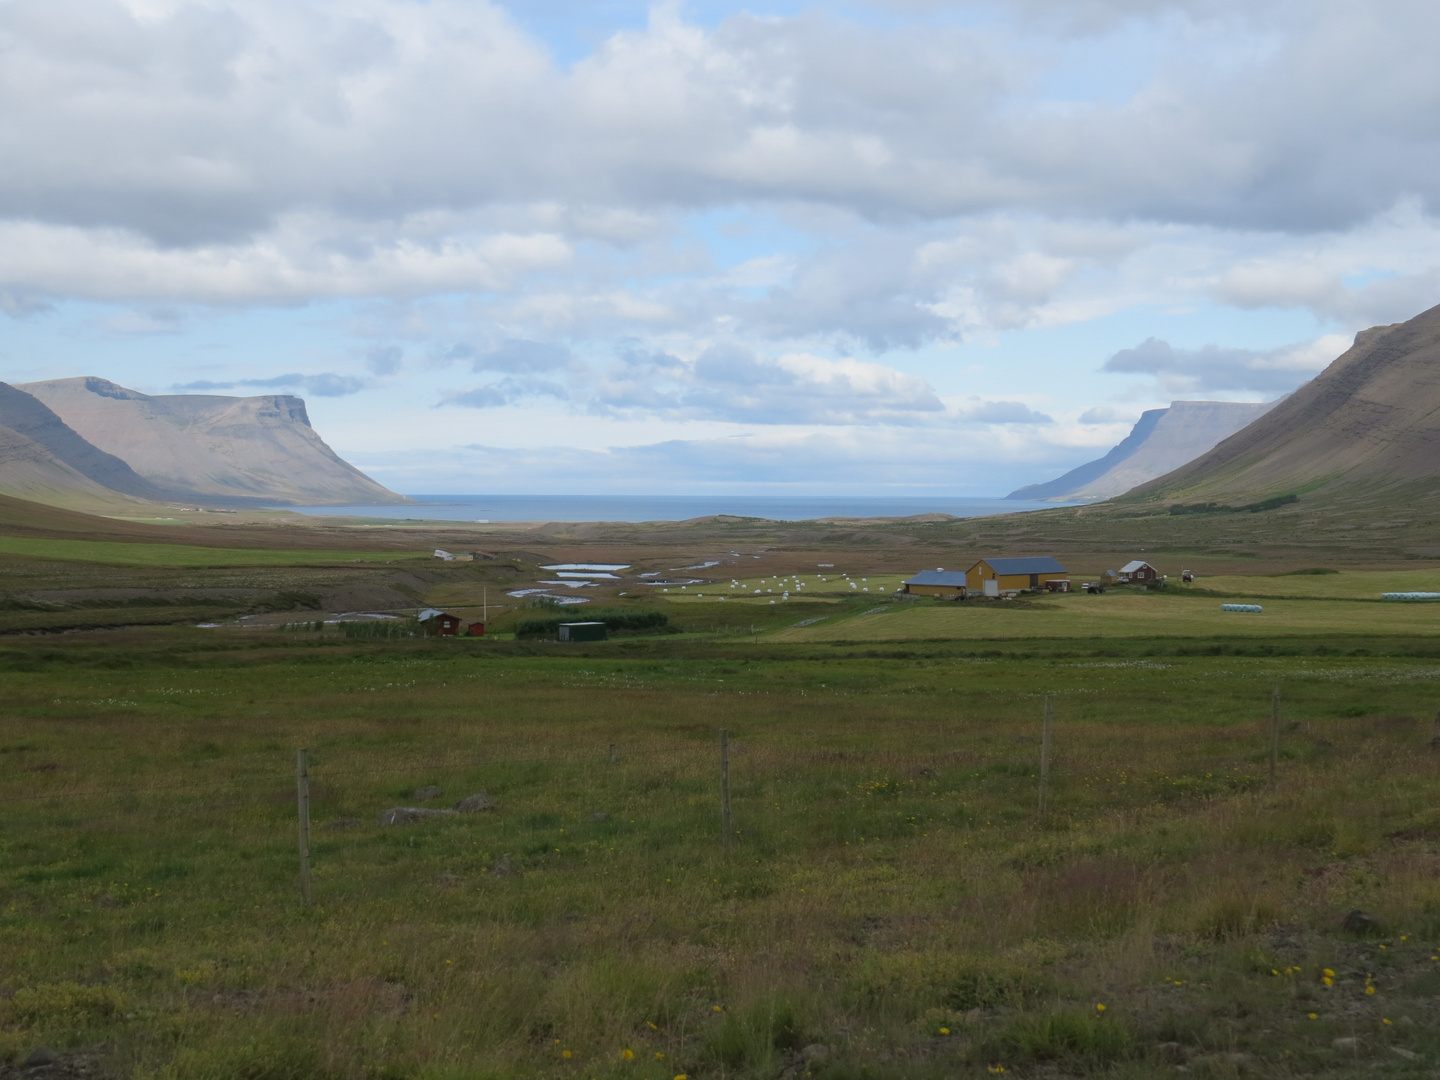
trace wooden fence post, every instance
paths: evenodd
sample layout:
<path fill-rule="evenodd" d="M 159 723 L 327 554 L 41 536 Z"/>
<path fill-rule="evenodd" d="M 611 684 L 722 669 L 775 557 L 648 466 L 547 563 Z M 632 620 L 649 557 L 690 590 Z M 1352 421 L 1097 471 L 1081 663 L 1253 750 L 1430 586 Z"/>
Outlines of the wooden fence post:
<path fill-rule="evenodd" d="M 731 810 L 731 802 L 728 763 L 728 729 L 720 729 L 719 735 L 720 757 L 721 805 L 722 830 L 724 843 L 727 847 L 731 844 L 733 836 Z"/>
<path fill-rule="evenodd" d="M 1048 810 L 1051 735 L 1053 715 L 1052 697 L 1047 695 L 1044 700 L 1044 717 L 1042 727 L 1038 813 L 1043 816 Z"/>
<path fill-rule="evenodd" d="M 299 749 L 296 753 L 296 772 L 299 840 L 300 880 L 302 903 L 307 906 L 313 902 L 309 853 L 309 828 L 310 822 L 308 770 L 308 759 L 307 750 Z"/>
<path fill-rule="evenodd" d="M 1269 781 L 1272 785 L 1276 783 L 1280 737 L 1280 687 L 1277 683 L 1272 690 L 1272 707 L 1269 754 Z"/>

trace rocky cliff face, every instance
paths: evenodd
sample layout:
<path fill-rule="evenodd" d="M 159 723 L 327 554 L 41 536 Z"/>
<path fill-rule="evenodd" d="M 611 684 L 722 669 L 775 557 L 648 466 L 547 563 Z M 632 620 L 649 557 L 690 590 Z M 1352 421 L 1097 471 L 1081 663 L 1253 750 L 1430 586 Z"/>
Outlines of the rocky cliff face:
<path fill-rule="evenodd" d="M 1196 458 L 1271 410 L 1275 403 L 1262 404 L 1177 401 L 1168 408 L 1146 411 L 1127 437 L 1103 457 L 1079 467 L 1050 482 L 1024 487 L 1010 494 L 1008 498 L 1064 502 L 1101 500 L 1114 497 L 1175 469 Z"/>
<path fill-rule="evenodd" d="M 1360 332 L 1353 347 L 1263 417 L 1194 460 L 1130 493 L 1135 498 L 1162 498 L 1168 501 L 1245 503 L 1287 494 L 1362 489 L 1369 494 L 1412 484 L 1429 491 L 1440 479 L 1440 309 L 1439 305 L 1406 322 Z"/>
<path fill-rule="evenodd" d="M 303 401 L 284 395 L 239 398 L 210 395 L 145 395 L 100 378 L 87 377 L 23 384 L 19 388 L 39 401 L 90 444 L 128 465 L 144 481 L 176 497 L 251 504 L 373 504 L 406 502 L 338 457 L 311 428 Z"/>

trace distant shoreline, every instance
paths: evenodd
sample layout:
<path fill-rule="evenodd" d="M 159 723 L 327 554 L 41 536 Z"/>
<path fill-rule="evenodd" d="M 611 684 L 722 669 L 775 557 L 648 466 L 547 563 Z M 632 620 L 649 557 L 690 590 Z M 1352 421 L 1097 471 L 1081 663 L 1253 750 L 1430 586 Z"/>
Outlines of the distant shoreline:
<path fill-rule="evenodd" d="M 713 515 L 724 515 L 786 521 L 812 520 L 822 518 L 892 518 L 931 514 L 943 514 L 963 518 L 1054 508 L 1061 504 L 1007 499 L 1003 497 L 913 496 L 822 496 L 716 495 L 674 496 L 650 495 L 478 495 L 414 493 L 409 496 L 417 502 L 397 505 L 303 506 L 275 507 L 307 515 L 375 518 L 397 520 L 499 523 L 524 522 L 614 522 L 677 521 Z"/>

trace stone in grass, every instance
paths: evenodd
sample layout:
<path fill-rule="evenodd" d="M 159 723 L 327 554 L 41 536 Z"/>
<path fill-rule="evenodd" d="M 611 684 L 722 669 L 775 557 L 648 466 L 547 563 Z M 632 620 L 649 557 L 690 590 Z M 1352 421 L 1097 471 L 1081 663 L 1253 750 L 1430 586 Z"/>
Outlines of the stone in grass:
<path fill-rule="evenodd" d="M 1348 1052 L 1352 1053 L 1356 1051 L 1358 1047 L 1358 1038 L 1353 1036 L 1348 1037 L 1341 1037 L 1333 1039 L 1331 1045 L 1334 1050 L 1342 1052 Z"/>
<path fill-rule="evenodd" d="M 466 813 L 492 811 L 496 809 L 496 803 L 484 792 L 479 792 L 470 795 L 457 802 L 454 807 L 455 811 Z"/>
<path fill-rule="evenodd" d="M 1418 1060 L 1419 1054 L 1406 1048 L 1398 1047 L 1390 1047 L 1391 1052 L 1397 1056 L 1405 1060 L 1412 1061 Z"/>
<path fill-rule="evenodd" d="M 380 815 L 380 825 L 385 826 L 406 824 L 438 818 L 454 816 L 456 811 L 443 809 L 408 807 L 396 807 L 383 811 Z"/>
<path fill-rule="evenodd" d="M 443 796 L 443 791 L 439 786 L 433 785 L 428 785 L 417 788 L 413 794 L 413 798 L 418 801 L 429 801 Z"/>
<path fill-rule="evenodd" d="M 608 813 L 602 812 L 595 812 L 588 815 L 588 821 L 598 823 L 608 820 Z"/>
<path fill-rule="evenodd" d="M 35 1049 L 27 1056 L 23 1064 L 25 1068 L 32 1069 L 53 1066 L 59 1063 L 59 1058 L 50 1050 L 43 1046 Z"/>
<path fill-rule="evenodd" d="M 1342 928 L 1347 932 L 1358 935 L 1366 935 L 1378 931 L 1380 927 L 1380 921 L 1377 917 L 1359 909 L 1355 909 L 1348 913 L 1342 922 Z"/>
<path fill-rule="evenodd" d="M 490 871 L 494 876 L 505 877 L 515 876 L 515 872 L 513 869 L 510 855 L 508 853 L 503 855 L 495 861 L 490 868 Z"/>

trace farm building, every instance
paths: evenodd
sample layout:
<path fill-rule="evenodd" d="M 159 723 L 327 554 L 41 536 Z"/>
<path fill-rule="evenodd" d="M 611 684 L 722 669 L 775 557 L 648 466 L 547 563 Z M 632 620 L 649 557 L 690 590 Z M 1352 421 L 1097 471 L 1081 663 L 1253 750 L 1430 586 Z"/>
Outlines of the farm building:
<path fill-rule="evenodd" d="M 462 622 L 459 617 L 434 608 L 428 608 L 417 614 L 417 621 L 422 624 L 428 636 L 457 636 Z"/>
<path fill-rule="evenodd" d="M 1120 568 L 1116 576 L 1119 583 L 1145 583 L 1158 580 L 1161 576 L 1156 568 L 1147 562 L 1139 560 L 1132 560 Z"/>
<path fill-rule="evenodd" d="M 939 569 L 932 571 L 921 571 L 910 579 L 902 583 L 901 591 L 906 594 L 934 596 L 952 599 L 963 599 L 966 595 L 966 575 L 962 572 Z"/>
<path fill-rule="evenodd" d="M 965 577 L 968 592 L 988 596 L 1011 594 L 1028 589 L 1060 589 L 1049 582 L 1068 582 L 1067 570 L 1052 557 L 982 559 L 967 571 Z M 1068 583 L 1063 589 L 1068 592 Z"/>
<path fill-rule="evenodd" d="M 562 642 L 573 642 L 602 641 L 607 640 L 607 624 L 602 621 L 565 623 L 558 625 L 558 640 Z"/>

